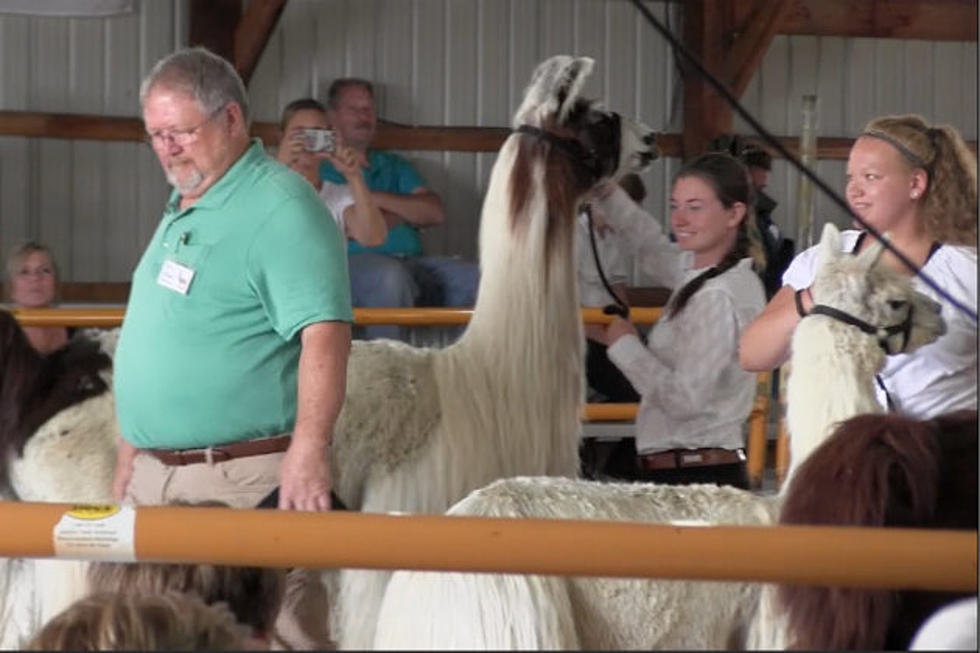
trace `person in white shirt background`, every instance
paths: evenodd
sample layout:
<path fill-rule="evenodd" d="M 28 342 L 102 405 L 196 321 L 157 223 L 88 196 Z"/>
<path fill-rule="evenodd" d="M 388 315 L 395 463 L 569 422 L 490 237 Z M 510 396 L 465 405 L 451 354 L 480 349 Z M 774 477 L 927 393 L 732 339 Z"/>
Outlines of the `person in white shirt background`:
<path fill-rule="evenodd" d="M 738 364 L 738 343 L 742 330 L 761 310 L 765 302 L 763 287 L 752 265 L 762 263 L 761 245 L 751 227 L 753 193 L 746 167 L 730 155 L 716 152 L 703 155 L 686 164 L 675 177 L 672 188 L 670 224 L 677 243 L 671 242 L 656 222 L 618 188 L 597 202 L 621 237 L 634 245 L 640 266 L 656 283 L 673 289 L 662 316 L 649 332 L 648 343 L 644 345 L 633 324 L 617 316 L 604 332 L 610 360 L 624 373 L 641 397 L 636 426 L 636 454 L 610 460 L 605 471 L 612 477 L 674 484 L 712 482 L 747 488 L 743 430 L 755 393 L 756 378 Z"/>
<path fill-rule="evenodd" d="M 602 307 L 617 303 L 628 304 L 626 289 L 629 276 L 628 265 L 631 248 L 610 225 L 601 207 L 588 203 L 577 217 L 575 246 L 577 275 L 579 284 L 580 302 L 583 306 Z M 639 397 L 630 383 L 608 359 L 604 342 L 604 328 L 597 324 L 586 324 L 586 373 L 589 392 L 588 401 L 639 402 Z M 633 172 L 621 177 L 618 182 L 633 202 L 641 205 L 646 195 L 646 190 L 640 177 Z M 614 298 L 602 282 L 596 263 L 596 255 L 602 266 L 602 271 L 615 294 Z M 590 213 L 593 226 L 591 230 L 595 238 L 595 254 L 592 247 L 590 233 Z"/>
<path fill-rule="evenodd" d="M 277 160 L 299 173 L 314 186 L 346 236 L 368 247 L 380 245 L 386 239 L 387 227 L 383 215 L 372 199 L 361 170 L 368 164 L 362 153 L 344 144 L 339 132 L 334 134 L 335 148 L 333 152 L 309 152 L 299 134 L 305 129 L 329 129 L 326 108 L 318 101 L 312 98 L 302 98 L 291 102 L 284 108 L 280 123 L 281 138 L 277 151 Z M 330 161 L 348 182 L 345 186 L 321 180 L 319 173 L 320 164 L 323 159 Z"/>
<path fill-rule="evenodd" d="M 949 294 L 976 313 L 977 303 L 977 162 L 958 132 L 950 126 L 931 126 L 918 115 L 880 117 L 869 122 L 852 147 L 847 164 L 846 198 L 851 209 L 879 232 L 888 234 L 892 243 Z M 908 354 L 889 356 L 879 379 L 878 398 L 882 407 L 923 419 L 960 409 L 977 409 L 977 324 L 916 277 L 912 280 L 917 290 L 940 302 L 947 332 L 935 342 Z M 817 264 L 815 246 L 797 256 L 783 275 L 783 285 L 758 318 L 746 330 L 741 342 L 740 359 L 745 370 L 760 371 L 777 368 L 788 359 L 790 338 L 796 325 L 811 309 L 814 301 L 809 291 Z M 842 248 L 856 253 L 874 242 L 865 233 L 853 230 L 842 233 Z M 880 262 L 907 274 L 913 273 L 888 251 Z M 802 316 L 796 306 L 797 292 L 801 302 Z"/>

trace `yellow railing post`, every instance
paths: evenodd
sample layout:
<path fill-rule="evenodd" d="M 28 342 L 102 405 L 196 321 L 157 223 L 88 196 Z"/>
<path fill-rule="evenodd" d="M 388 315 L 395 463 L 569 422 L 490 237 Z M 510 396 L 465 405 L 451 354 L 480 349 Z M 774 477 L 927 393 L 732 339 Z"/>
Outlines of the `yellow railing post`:
<path fill-rule="evenodd" d="M 563 575 L 779 582 L 856 587 L 905 588 L 976 592 L 977 586 L 977 531 L 939 531 L 816 526 L 749 527 L 745 526 L 687 526 L 611 521 L 483 518 L 435 515 L 394 515 L 342 512 L 307 512 L 173 506 L 137 507 L 131 528 L 136 560 L 278 567 L 407 569 Z M 17 525 L 0 531 L 0 556 L 47 557 L 54 555 L 53 529 L 72 505 L 0 501 L 0 523 Z"/>
<path fill-rule="evenodd" d="M 749 425 L 747 443 L 747 471 L 750 489 L 756 489 L 762 486 L 767 450 L 767 428 L 769 408 L 769 395 L 770 387 L 768 383 L 763 381 L 763 376 L 768 377 L 768 373 L 760 373 L 757 388 L 757 392 L 749 418 Z"/>
<path fill-rule="evenodd" d="M 474 310 L 469 308 L 427 307 L 423 308 L 354 308 L 355 323 L 359 325 L 394 324 L 409 326 L 438 326 L 467 324 Z M 81 308 L 17 309 L 10 311 L 23 326 L 65 326 L 106 328 L 120 326 L 124 315 L 125 308 L 96 308 Z M 651 324 L 659 318 L 662 308 L 631 308 L 630 319 L 637 324 Z M 584 323 L 609 324 L 614 316 L 604 314 L 599 307 L 582 307 L 581 312 Z"/>

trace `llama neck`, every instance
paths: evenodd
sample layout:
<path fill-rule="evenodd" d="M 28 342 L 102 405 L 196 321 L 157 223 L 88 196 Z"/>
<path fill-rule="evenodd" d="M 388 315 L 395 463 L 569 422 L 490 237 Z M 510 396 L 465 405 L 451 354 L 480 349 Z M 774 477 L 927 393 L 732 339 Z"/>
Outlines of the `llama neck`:
<path fill-rule="evenodd" d="M 881 407 L 876 398 L 874 376 L 884 364 L 884 355 L 874 339 L 849 326 L 825 317 L 809 317 L 797 326 L 792 339 L 792 354 L 789 379 L 787 383 L 787 425 L 790 435 L 790 470 L 782 489 L 787 487 L 795 469 L 830 435 L 838 423 L 860 414 L 881 412 Z"/>
<path fill-rule="evenodd" d="M 493 170 L 481 217 L 481 279 L 474 314 L 462 337 L 443 358 L 446 376 L 455 385 L 440 391 L 453 394 L 452 410 L 459 410 L 458 420 L 444 408 L 443 419 L 476 432 L 467 434 L 467 439 L 482 438 L 510 474 L 572 474 L 576 473 L 579 424 L 578 412 L 584 393 L 583 340 L 571 236 L 546 251 L 546 205 L 542 185 L 543 169 L 533 167 L 535 191 L 517 228 L 512 228 L 510 178 L 517 147 L 513 136 L 502 148 Z M 549 218 L 574 220 L 574 216 Z"/>

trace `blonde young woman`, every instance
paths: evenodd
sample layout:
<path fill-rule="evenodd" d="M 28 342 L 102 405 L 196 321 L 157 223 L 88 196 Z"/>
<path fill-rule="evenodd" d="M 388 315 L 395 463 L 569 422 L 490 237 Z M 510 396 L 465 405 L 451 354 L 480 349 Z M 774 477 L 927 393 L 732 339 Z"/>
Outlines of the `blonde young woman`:
<path fill-rule="evenodd" d="M 58 272 L 51 253 L 47 247 L 36 242 L 31 241 L 22 244 L 12 251 L 7 260 L 6 267 L 9 300 L 14 308 L 49 308 L 56 302 L 58 283 Z M 48 327 L 30 326 L 22 328 L 30 343 L 40 354 L 46 355 L 54 351 L 67 343 L 73 330 L 62 327 Z"/>
<path fill-rule="evenodd" d="M 713 482 L 747 488 L 742 427 L 749 414 L 755 391 L 755 377 L 741 369 L 738 362 L 738 339 L 745 326 L 759 313 L 765 302 L 762 284 L 753 269 L 752 255 L 762 250 L 750 235 L 753 193 L 745 166 L 728 154 L 708 153 L 686 164 L 675 178 L 671 194 L 671 225 L 677 243 L 670 242 L 653 219 L 630 219 L 630 214 L 642 210 L 617 189 L 601 202 L 607 215 L 616 217 L 623 239 L 638 245 L 638 260 L 654 281 L 673 289 L 662 318 L 652 328 L 647 344 L 642 343 L 633 324 L 618 317 L 604 330 L 609 359 L 620 369 L 641 396 L 634 451 L 614 459 L 607 469 L 611 476 L 665 483 Z"/>
<path fill-rule="evenodd" d="M 846 196 L 850 209 L 881 233 L 888 232 L 892 243 L 949 294 L 975 312 L 977 305 L 977 162 L 955 129 L 948 126 L 932 127 L 917 115 L 879 117 L 869 122 L 855 142 L 848 158 Z M 947 333 L 932 344 L 910 353 L 890 356 L 880 377 L 879 400 L 883 406 L 924 419 L 959 409 L 977 409 L 977 323 L 938 296 L 936 292 L 915 277 L 916 289 L 941 302 Z M 816 265 L 816 247 L 797 255 L 783 276 L 783 286 L 745 332 L 741 342 L 740 361 L 747 370 L 760 371 L 776 368 L 788 359 L 791 335 L 795 327 L 814 305 L 809 291 Z M 844 251 L 858 252 L 873 243 L 865 232 L 854 230 L 841 234 Z M 893 254 L 885 252 L 882 263 L 912 274 Z"/>

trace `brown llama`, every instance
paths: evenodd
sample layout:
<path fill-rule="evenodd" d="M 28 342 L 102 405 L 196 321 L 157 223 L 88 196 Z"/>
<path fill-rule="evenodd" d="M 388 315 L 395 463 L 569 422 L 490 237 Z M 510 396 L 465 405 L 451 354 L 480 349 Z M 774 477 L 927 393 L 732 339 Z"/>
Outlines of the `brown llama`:
<path fill-rule="evenodd" d="M 925 421 L 897 415 L 863 414 L 846 421 L 800 466 L 781 507 L 780 523 L 792 524 L 977 530 L 978 520 L 978 428 L 977 411 L 959 411 Z M 786 585 L 778 587 L 777 599 L 786 616 L 793 648 L 816 650 L 905 650 L 922 622 L 943 605 L 972 594 L 932 591 L 872 589 Z"/>

